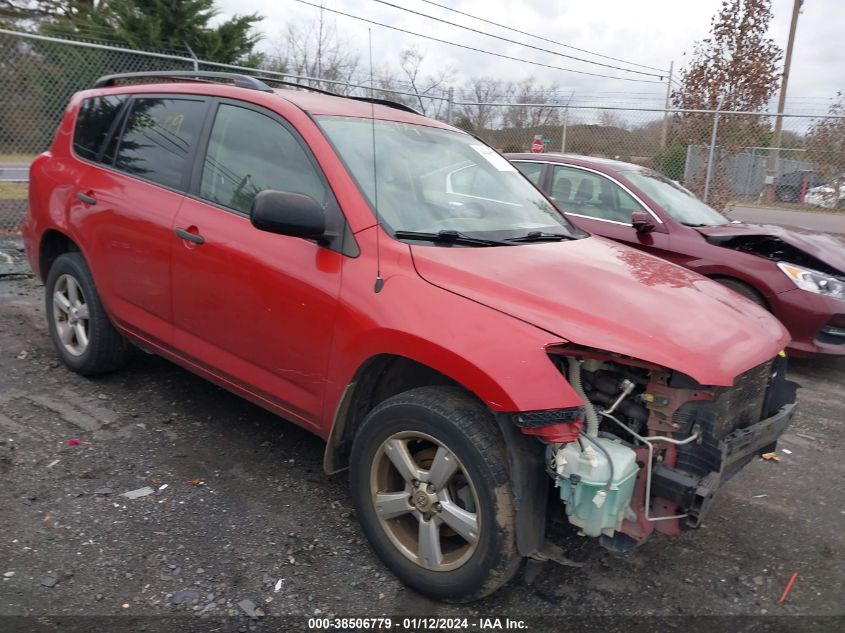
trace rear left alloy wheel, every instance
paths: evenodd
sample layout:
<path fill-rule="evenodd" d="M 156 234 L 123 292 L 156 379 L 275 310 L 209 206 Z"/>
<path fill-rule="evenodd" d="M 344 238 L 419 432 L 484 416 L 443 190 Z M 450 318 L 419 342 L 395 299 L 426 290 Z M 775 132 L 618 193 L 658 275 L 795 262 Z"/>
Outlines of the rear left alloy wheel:
<path fill-rule="evenodd" d="M 63 362 L 72 370 L 83 375 L 94 375 L 114 370 L 123 365 L 128 355 L 128 346 L 125 340 L 113 327 L 101 303 L 89 269 L 81 253 L 75 252 L 60 255 L 50 268 L 45 284 L 46 290 L 46 308 L 49 329 L 55 348 Z"/>
<path fill-rule="evenodd" d="M 351 494 L 363 529 L 378 556 L 402 581 L 424 594 L 443 600 L 464 601 L 483 597 L 509 581 L 521 561 L 515 548 L 513 498 L 503 443 L 490 412 L 482 404 L 459 389 L 448 387 L 425 387 L 401 393 L 380 404 L 367 417 L 356 436 L 350 461 Z"/>

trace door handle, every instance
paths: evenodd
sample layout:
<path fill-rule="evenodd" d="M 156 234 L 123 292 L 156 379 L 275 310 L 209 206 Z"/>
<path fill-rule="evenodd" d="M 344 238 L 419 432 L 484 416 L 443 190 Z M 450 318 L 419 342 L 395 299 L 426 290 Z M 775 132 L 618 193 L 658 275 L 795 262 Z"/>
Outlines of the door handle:
<path fill-rule="evenodd" d="M 76 197 L 84 203 L 92 206 L 97 204 L 97 199 L 90 195 L 86 194 L 82 192 L 77 192 Z"/>
<path fill-rule="evenodd" d="M 176 228 L 174 232 L 180 238 L 191 242 L 199 245 L 204 243 L 204 238 L 200 235 L 193 233 L 181 228 Z"/>

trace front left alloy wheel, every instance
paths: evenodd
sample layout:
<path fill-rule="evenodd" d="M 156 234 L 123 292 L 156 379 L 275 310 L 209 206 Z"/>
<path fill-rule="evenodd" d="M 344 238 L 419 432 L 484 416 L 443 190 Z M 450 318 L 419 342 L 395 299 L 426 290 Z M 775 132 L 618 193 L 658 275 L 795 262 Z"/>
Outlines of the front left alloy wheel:
<path fill-rule="evenodd" d="M 422 593 L 441 600 L 464 601 L 484 597 L 511 579 L 521 561 L 515 547 L 513 494 L 507 468 L 506 451 L 493 416 L 484 405 L 459 388 L 438 386 L 414 389 L 386 399 L 369 414 L 356 435 L 350 460 L 351 493 L 362 528 L 379 557 L 402 581 Z"/>

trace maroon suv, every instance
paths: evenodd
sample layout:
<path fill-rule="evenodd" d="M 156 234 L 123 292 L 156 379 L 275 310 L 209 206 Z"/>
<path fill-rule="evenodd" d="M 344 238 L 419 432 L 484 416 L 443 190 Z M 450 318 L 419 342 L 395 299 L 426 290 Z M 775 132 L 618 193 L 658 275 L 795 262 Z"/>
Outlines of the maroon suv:
<path fill-rule="evenodd" d="M 31 167 L 30 208 L 23 231 L 29 262 L 45 282 L 47 324 L 58 355 L 69 368 L 85 376 L 115 370 L 127 360 L 130 343 L 161 355 L 325 438 L 325 472 L 349 471 L 351 496 L 364 533 L 385 564 L 414 589 L 442 599 L 467 600 L 488 594 L 509 580 L 524 560 L 560 560 L 560 552 L 544 538 L 548 514 L 563 511 L 577 529 L 615 549 L 634 547 L 656 532 L 671 534 L 699 526 L 718 488 L 757 454 L 774 446 L 794 411 L 794 387 L 784 379 L 782 349 L 789 335 L 770 314 L 701 275 L 578 229 L 504 158 L 472 136 L 395 104 L 271 87 L 246 76 L 191 72 L 107 77 L 71 99 L 51 146 Z"/>

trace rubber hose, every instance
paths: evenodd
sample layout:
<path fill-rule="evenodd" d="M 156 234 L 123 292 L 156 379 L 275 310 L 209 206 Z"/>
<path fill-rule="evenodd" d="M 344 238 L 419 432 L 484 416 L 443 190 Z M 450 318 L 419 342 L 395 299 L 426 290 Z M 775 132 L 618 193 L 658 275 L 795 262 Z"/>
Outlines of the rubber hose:
<path fill-rule="evenodd" d="M 599 423 L 598 416 L 593 405 L 587 397 L 582 387 L 581 374 L 581 366 L 577 359 L 569 356 L 567 359 L 569 367 L 569 382 L 573 389 L 583 401 L 586 414 L 586 423 L 585 436 L 595 439 L 598 435 Z"/>

